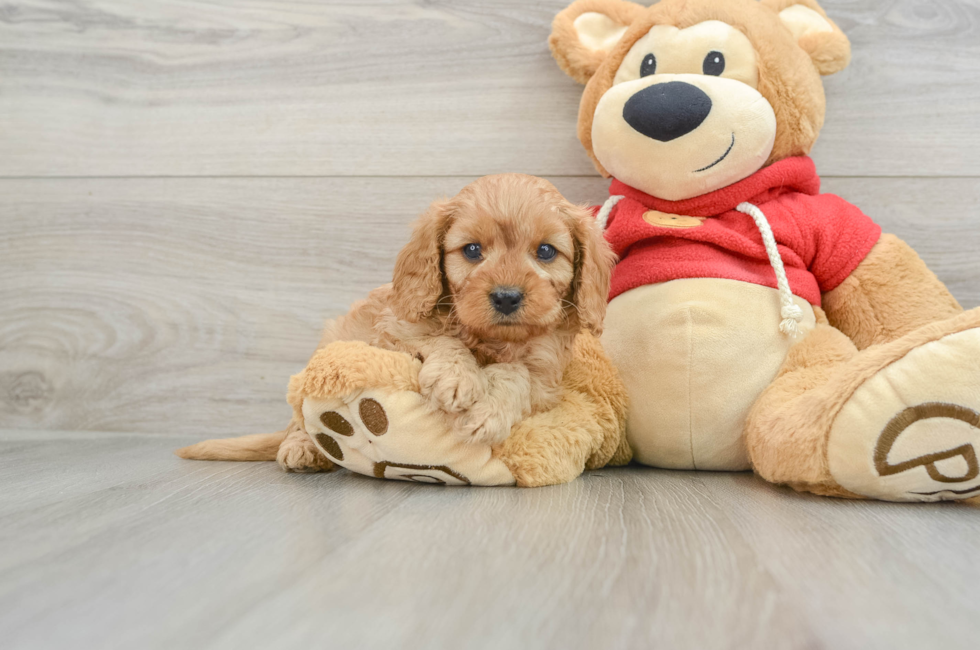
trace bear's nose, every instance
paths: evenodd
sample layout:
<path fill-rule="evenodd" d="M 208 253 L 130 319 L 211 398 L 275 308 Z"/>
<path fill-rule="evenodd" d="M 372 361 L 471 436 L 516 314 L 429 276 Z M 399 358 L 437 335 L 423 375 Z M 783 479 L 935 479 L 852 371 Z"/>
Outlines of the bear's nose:
<path fill-rule="evenodd" d="M 490 294 L 490 299 L 494 309 L 498 312 L 505 315 L 509 315 L 516 311 L 520 306 L 524 296 L 523 292 L 517 289 L 508 287 L 509 288 L 496 288 Z"/>
<path fill-rule="evenodd" d="M 698 88 L 688 83 L 679 81 L 671 81 L 650 86 L 636 93 L 627 101 L 623 109 L 623 118 L 633 129 L 646 136 L 659 141 L 667 142 L 692 132 L 703 122 L 710 112 L 712 104 L 708 95 Z"/>

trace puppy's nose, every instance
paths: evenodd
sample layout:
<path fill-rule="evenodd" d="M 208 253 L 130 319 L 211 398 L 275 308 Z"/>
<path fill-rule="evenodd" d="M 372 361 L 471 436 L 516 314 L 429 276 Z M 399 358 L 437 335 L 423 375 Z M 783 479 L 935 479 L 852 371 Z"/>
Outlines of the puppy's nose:
<path fill-rule="evenodd" d="M 638 92 L 627 101 L 623 109 L 623 118 L 633 129 L 646 136 L 659 141 L 666 142 L 690 133 L 700 126 L 710 112 L 712 103 L 708 95 L 698 88 L 686 82 L 674 81 L 652 85 Z"/>
<path fill-rule="evenodd" d="M 509 288 L 496 288 L 489 294 L 492 305 L 496 311 L 505 315 L 509 315 L 516 311 L 520 306 L 523 300 L 524 296 L 523 292 L 517 289 L 508 287 Z"/>

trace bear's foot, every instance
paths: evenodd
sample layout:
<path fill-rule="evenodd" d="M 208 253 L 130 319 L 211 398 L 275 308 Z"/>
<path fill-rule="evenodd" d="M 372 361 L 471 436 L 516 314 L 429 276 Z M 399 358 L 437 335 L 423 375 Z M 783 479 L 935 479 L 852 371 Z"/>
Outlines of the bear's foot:
<path fill-rule="evenodd" d="M 946 323 L 937 323 L 909 336 L 913 337 L 930 328 L 938 330 L 914 345 L 890 345 L 893 359 L 879 359 L 878 368 L 860 383 L 840 409 L 831 427 L 827 441 L 827 461 L 832 478 L 846 490 L 862 496 L 891 501 L 930 501 L 962 499 L 980 495 L 980 329 L 976 312 L 969 312 Z"/>
<path fill-rule="evenodd" d="M 291 382 L 290 401 L 297 410 L 297 418 L 313 445 L 331 462 L 361 474 L 381 478 L 446 485 L 513 485 L 516 480 L 505 464 L 493 456 L 490 445 L 460 440 L 452 431 L 453 416 L 431 408 L 419 391 L 418 374 L 421 364 L 408 355 L 346 342 L 331 344 L 318 352 L 304 371 Z"/>
<path fill-rule="evenodd" d="M 304 399 L 303 416 L 307 432 L 323 454 L 333 462 L 356 472 L 374 477 L 446 485 L 505 485 L 514 483 L 513 477 L 504 464 L 491 456 L 490 446 L 459 441 L 449 430 L 449 420 L 444 414 L 431 411 L 420 394 L 412 391 L 394 391 L 381 388 L 362 390 L 342 398 Z"/>

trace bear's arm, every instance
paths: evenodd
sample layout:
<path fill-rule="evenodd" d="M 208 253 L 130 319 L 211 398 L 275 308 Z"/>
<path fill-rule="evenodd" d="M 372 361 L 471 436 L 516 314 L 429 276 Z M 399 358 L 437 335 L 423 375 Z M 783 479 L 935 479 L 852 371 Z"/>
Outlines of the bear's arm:
<path fill-rule="evenodd" d="M 836 288 L 823 294 L 822 303 L 830 323 L 851 338 L 859 349 L 896 339 L 929 323 L 948 318 L 962 312 L 962 308 L 948 290 L 911 247 L 894 235 L 883 234 L 862 262 Z"/>

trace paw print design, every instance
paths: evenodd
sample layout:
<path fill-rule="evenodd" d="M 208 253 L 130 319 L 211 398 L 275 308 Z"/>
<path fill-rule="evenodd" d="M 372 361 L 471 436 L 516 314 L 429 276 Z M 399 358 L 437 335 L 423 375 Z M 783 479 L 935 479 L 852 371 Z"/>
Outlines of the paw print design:
<path fill-rule="evenodd" d="M 514 484 L 513 477 L 503 464 L 493 457 L 489 445 L 466 444 L 453 437 L 450 428 L 450 418 L 443 413 L 430 409 L 421 394 L 410 391 L 390 391 L 383 389 L 364 389 L 343 398 L 304 398 L 302 409 L 306 429 L 318 448 L 335 463 L 352 471 L 378 478 L 442 485 L 489 485 Z"/>
<path fill-rule="evenodd" d="M 464 476 L 445 466 L 396 464 L 385 461 L 375 465 L 374 473 L 377 478 L 384 478 L 424 483 L 447 485 L 470 485 L 470 481 Z"/>
<path fill-rule="evenodd" d="M 859 495 L 891 501 L 933 501 L 962 499 L 980 495 L 980 357 L 972 352 L 980 348 L 980 329 L 972 326 L 918 346 L 902 354 L 866 379 L 852 393 L 835 417 L 827 440 L 827 460 L 831 474 L 840 486 Z"/>
<path fill-rule="evenodd" d="M 980 412 L 962 405 L 942 402 L 928 402 L 906 408 L 895 416 L 882 431 L 874 450 L 874 464 L 879 476 L 886 477 L 923 468 L 928 477 L 937 483 L 950 485 L 937 490 L 912 492 L 924 496 L 939 496 L 945 493 L 962 496 L 974 493 L 980 496 L 980 482 L 976 481 L 980 473 L 980 466 L 975 447 L 980 441 Z M 951 447 L 922 453 L 916 448 L 925 442 L 914 439 L 927 437 L 949 443 Z"/>

